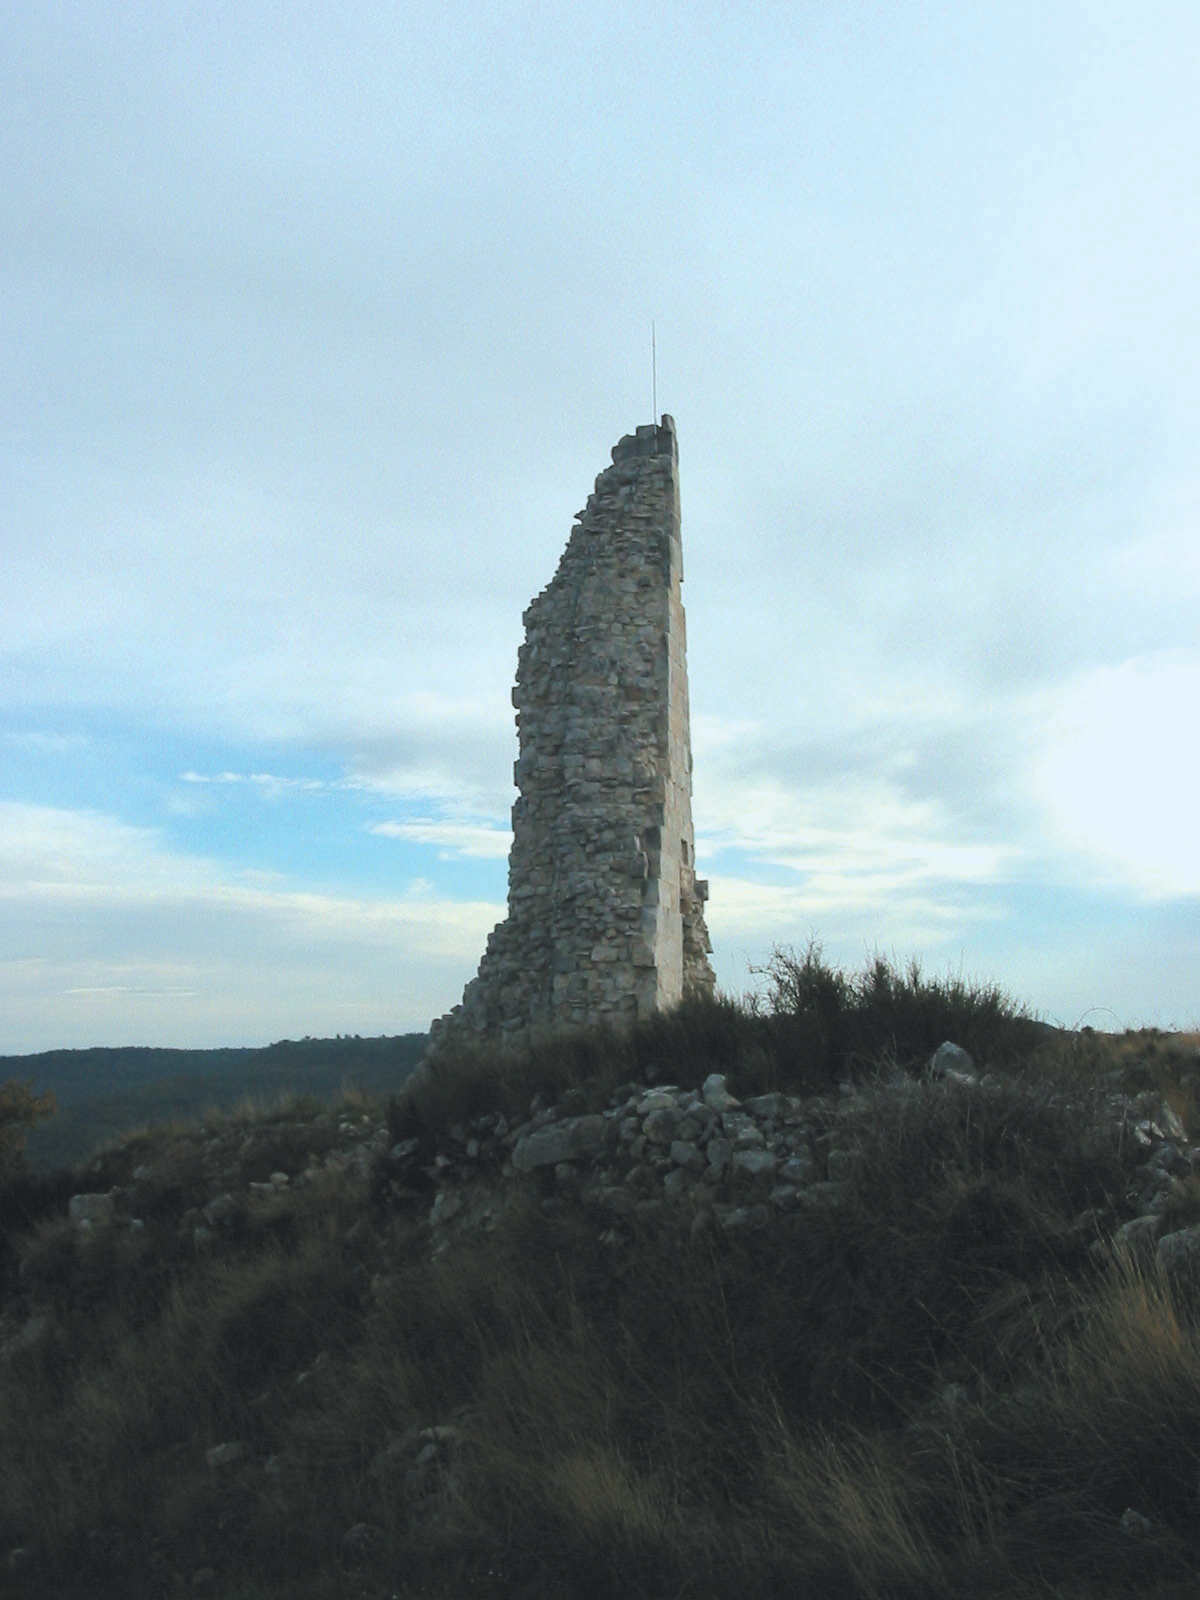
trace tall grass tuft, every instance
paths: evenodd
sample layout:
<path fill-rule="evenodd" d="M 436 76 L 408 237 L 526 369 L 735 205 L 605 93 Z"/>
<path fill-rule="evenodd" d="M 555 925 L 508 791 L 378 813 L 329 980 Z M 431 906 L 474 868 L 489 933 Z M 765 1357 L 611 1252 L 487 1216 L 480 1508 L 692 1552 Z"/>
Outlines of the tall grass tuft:
<path fill-rule="evenodd" d="M 902 969 L 879 955 L 860 973 L 849 973 L 826 962 L 819 942 L 812 939 L 802 952 L 778 947 L 758 975 L 766 980 L 763 1004 L 772 1021 L 771 1037 L 786 1081 L 819 1087 L 847 1074 L 852 1076 L 886 1058 L 908 1069 L 921 1063 L 946 1039 L 961 1045 L 985 1068 L 1010 1068 L 1044 1041 L 1045 1029 L 998 986 L 957 977 L 928 978 L 915 959 Z"/>

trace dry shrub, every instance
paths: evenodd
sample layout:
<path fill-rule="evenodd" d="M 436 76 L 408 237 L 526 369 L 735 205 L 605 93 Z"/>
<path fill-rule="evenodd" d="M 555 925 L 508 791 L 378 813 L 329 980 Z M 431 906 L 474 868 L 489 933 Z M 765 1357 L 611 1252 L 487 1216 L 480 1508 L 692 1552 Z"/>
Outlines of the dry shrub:
<path fill-rule="evenodd" d="M 818 1091 L 846 1075 L 857 1076 L 885 1059 L 908 1069 L 922 1063 L 947 1039 L 966 1049 L 981 1067 L 1010 1068 L 1027 1057 L 1042 1043 L 1048 1030 L 996 985 L 959 977 L 927 978 L 915 959 L 903 970 L 879 955 L 860 973 L 849 973 L 826 962 L 820 943 L 813 939 L 802 952 L 778 947 L 758 974 L 767 981 L 763 1005 L 771 1020 L 772 1048 L 778 1060 L 780 1081 Z"/>
<path fill-rule="evenodd" d="M 0 1180 L 4 1180 L 15 1172 L 21 1165 L 26 1135 L 35 1122 L 54 1113 L 56 1102 L 52 1092 L 39 1096 L 34 1094 L 31 1080 L 25 1083 L 10 1079 L 0 1084 Z"/>

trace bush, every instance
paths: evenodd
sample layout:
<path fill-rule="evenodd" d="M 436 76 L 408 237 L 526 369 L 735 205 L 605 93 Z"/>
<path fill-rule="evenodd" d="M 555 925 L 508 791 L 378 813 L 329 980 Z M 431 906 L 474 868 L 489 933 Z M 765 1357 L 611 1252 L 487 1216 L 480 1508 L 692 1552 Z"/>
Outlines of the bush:
<path fill-rule="evenodd" d="M 25 1139 L 28 1130 L 38 1119 L 54 1114 L 55 1098 L 52 1092 L 37 1097 L 33 1092 L 32 1080 L 26 1083 L 11 1079 L 0 1085 L 0 1182 L 13 1174 L 22 1165 Z"/>
<path fill-rule="evenodd" d="M 909 1069 L 922 1063 L 947 1039 L 967 1050 L 982 1068 L 1010 1067 L 1036 1050 L 1044 1041 L 1047 1029 L 997 986 L 956 977 L 928 979 L 915 958 L 903 971 L 880 955 L 860 974 L 849 974 L 825 962 L 820 943 L 812 939 L 802 954 L 785 947 L 777 948 L 758 975 L 766 978 L 765 1009 L 769 1016 L 778 1069 L 788 1083 L 818 1089 L 844 1075 L 856 1076 L 884 1059 Z"/>
<path fill-rule="evenodd" d="M 0 1296 L 8 1291 L 16 1270 L 18 1258 L 14 1242 L 17 1233 L 28 1229 L 55 1207 L 63 1198 L 65 1174 L 60 1173 L 44 1178 L 33 1178 L 24 1165 L 24 1147 L 26 1134 L 35 1121 L 54 1113 L 56 1097 L 51 1093 L 36 1097 L 31 1082 L 23 1083 L 10 1079 L 0 1086 Z"/>

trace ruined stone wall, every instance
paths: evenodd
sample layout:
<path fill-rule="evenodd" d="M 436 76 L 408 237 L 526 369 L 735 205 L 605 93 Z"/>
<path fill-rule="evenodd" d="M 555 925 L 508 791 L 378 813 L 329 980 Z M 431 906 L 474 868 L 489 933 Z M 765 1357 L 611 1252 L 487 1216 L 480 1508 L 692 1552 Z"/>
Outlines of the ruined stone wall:
<path fill-rule="evenodd" d="M 461 1006 L 433 1026 L 435 1044 L 461 1031 L 521 1038 L 539 1029 L 635 1019 L 714 987 L 702 904 L 708 887 L 695 879 L 677 448 L 673 420 L 666 416 L 620 441 L 578 519 L 554 578 L 528 608 L 514 694 L 519 735 L 507 919 L 494 929 L 476 978 L 467 986 Z"/>

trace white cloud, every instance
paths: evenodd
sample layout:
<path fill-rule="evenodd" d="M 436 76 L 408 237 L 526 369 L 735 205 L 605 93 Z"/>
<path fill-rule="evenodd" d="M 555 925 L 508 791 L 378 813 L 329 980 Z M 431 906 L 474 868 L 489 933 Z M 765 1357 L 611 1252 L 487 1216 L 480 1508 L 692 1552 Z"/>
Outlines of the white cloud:
<path fill-rule="evenodd" d="M 1115 589 L 1128 601 L 1130 594 L 1157 599 L 1170 605 L 1193 607 L 1200 598 L 1200 557 L 1198 541 L 1200 526 L 1200 476 L 1188 475 L 1171 482 L 1161 494 L 1161 503 L 1153 507 L 1144 524 L 1125 542 L 1114 547 L 1107 555 L 1106 566 Z"/>
<path fill-rule="evenodd" d="M 25 894 L 84 895 L 94 891 L 150 896 L 164 890 L 179 892 L 199 890 L 214 881 L 215 868 L 207 862 L 170 855 L 153 830 L 130 826 L 100 812 L 0 801 L 0 895 L 13 899 Z"/>
<path fill-rule="evenodd" d="M 801 943 L 811 931 L 844 945 L 847 941 L 921 946 L 940 942 L 963 923 L 963 907 L 957 899 L 939 898 L 935 880 L 923 886 L 923 892 L 889 899 L 868 895 L 857 901 L 824 882 L 768 884 L 716 873 L 709 879 L 711 893 L 705 916 L 714 938 L 741 947 L 749 943 L 764 949 L 775 943 Z M 981 908 L 969 914 L 968 920 L 987 921 L 991 913 Z"/>
<path fill-rule="evenodd" d="M 100 814 L 1 804 L 0 820 L 0 1054 L 63 1045 L 162 1041 L 198 1045 L 255 1042 L 301 1033 L 417 1031 L 457 1001 L 503 906 L 435 897 L 420 881 L 402 898 L 379 899 L 302 891 L 232 877 L 217 863 L 177 856 L 150 830 L 132 828 Z"/>
<path fill-rule="evenodd" d="M 458 856 L 505 859 L 512 843 L 512 832 L 480 824 L 471 824 L 423 819 L 403 822 L 389 821 L 371 825 L 367 831 L 377 835 L 405 839 L 415 843 L 439 846 L 442 859 L 448 860 Z"/>
<path fill-rule="evenodd" d="M 1200 702 L 1200 654 L 1174 651 L 1081 673 L 1042 710 L 1041 747 L 1031 775 L 1031 785 L 1062 852 L 1074 869 L 1105 875 L 1153 899 L 1200 894 L 1200 841 L 1196 797 L 1200 790 L 1200 744 L 1195 733 Z"/>
<path fill-rule="evenodd" d="M 725 795 L 725 807 L 714 806 L 712 796 L 705 801 L 698 853 L 733 848 L 821 883 L 832 898 L 845 897 L 852 903 L 911 889 L 926 881 L 986 884 L 1002 877 L 1018 851 L 1006 843 L 956 839 L 957 821 L 932 802 L 912 801 L 868 776 L 858 782 L 848 774 L 839 785 L 808 786 L 760 779 Z"/>
<path fill-rule="evenodd" d="M 696 797 L 697 857 L 702 871 L 720 873 L 723 852 L 734 851 L 761 864 L 795 874 L 813 911 L 876 909 L 883 916 L 896 901 L 933 900 L 939 891 L 997 883 L 1013 872 L 1026 854 L 1020 843 L 968 795 L 955 764 L 963 758 L 954 750 L 942 769 L 918 770 L 915 748 L 874 744 L 848 730 L 841 750 L 834 741 L 796 749 L 774 748 L 768 731 L 743 725 L 734 739 L 708 733 L 709 756 Z M 912 745 L 920 743 L 916 728 L 909 728 Z"/>
<path fill-rule="evenodd" d="M 247 783 L 257 788 L 282 791 L 289 789 L 312 792 L 332 787 L 352 787 L 348 782 L 330 785 L 326 780 L 293 776 L 283 776 L 267 772 L 244 773 L 227 770 L 211 774 L 204 774 L 189 769 L 179 775 L 181 781 L 189 784 L 223 786 Z"/>

